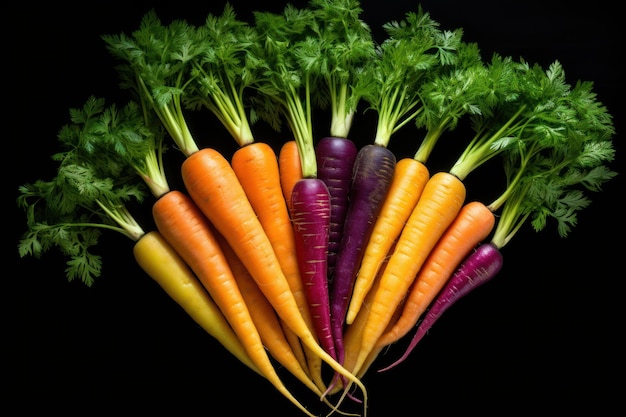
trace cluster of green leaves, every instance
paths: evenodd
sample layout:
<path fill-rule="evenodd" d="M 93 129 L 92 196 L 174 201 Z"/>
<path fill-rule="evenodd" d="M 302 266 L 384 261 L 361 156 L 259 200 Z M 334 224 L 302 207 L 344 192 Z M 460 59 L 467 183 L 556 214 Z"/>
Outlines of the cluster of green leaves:
<path fill-rule="evenodd" d="M 463 179 L 478 167 L 498 155 L 502 156 L 507 185 L 504 192 L 489 206 L 494 212 L 502 208 L 492 241 L 498 247 L 504 246 L 516 233 L 527 219 L 531 218 L 533 227 L 537 232 L 545 227 L 549 217 L 556 220 L 559 234 L 564 237 L 576 223 L 576 213 L 591 202 L 582 190 L 599 191 L 602 184 L 617 175 L 606 166 L 614 157 L 614 149 L 611 141 L 614 131 L 611 115 L 597 98 L 590 82 L 578 82 L 573 88 L 566 81 L 564 69 L 558 61 L 553 62 L 547 70 L 538 65 L 531 65 L 523 60 L 517 62 L 508 57 L 494 55 L 488 66 L 489 74 L 488 80 L 493 83 L 492 93 L 486 96 L 489 100 L 482 102 L 482 111 L 469 115 L 475 135 L 449 172 Z"/>
<path fill-rule="evenodd" d="M 154 168 L 153 162 L 161 157 L 155 152 L 161 149 L 153 132 L 143 124 L 143 115 L 136 103 L 131 102 L 123 108 L 113 105 L 105 107 L 105 99 L 90 97 L 81 109 L 70 109 L 70 123 L 61 128 L 58 135 L 63 151 L 52 156 L 58 163 L 56 175 L 49 181 L 41 180 L 20 186 L 17 204 L 26 211 L 27 230 L 18 246 L 20 256 L 31 255 L 38 258 L 44 253 L 55 247 L 68 257 L 66 273 L 69 280 L 79 279 L 90 286 L 101 273 L 102 258 L 90 250 L 98 243 L 102 230 L 110 230 L 118 232 L 134 241 L 142 237 L 145 232 L 127 207 L 131 202 L 142 203 L 146 194 L 146 183 L 150 183 L 152 192 L 165 192 L 168 188 L 160 167 Z"/>
<path fill-rule="evenodd" d="M 420 7 L 417 12 L 407 12 L 404 20 L 389 22 L 383 26 L 387 33 L 387 38 L 377 46 L 377 55 L 360 77 L 354 87 L 370 109 L 375 110 L 378 118 L 374 141 L 378 145 L 387 146 L 392 134 L 415 118 L 423 110 L 420 95 L 421 86 L 434 77 L 445 67 L 456 64 L 458 59 L 457 50 L 462 43 L 463 29 L 441 30 L 439 23 Z"/>

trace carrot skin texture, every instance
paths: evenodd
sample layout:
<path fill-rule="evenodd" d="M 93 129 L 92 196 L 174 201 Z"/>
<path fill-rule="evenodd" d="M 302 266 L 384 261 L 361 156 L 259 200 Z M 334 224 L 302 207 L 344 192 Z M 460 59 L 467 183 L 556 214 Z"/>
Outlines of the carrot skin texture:
<path fill-rule="evenodd" d="M 351 323 L 360 309 L 361 305 L 377 274 L 384 262 L 417 202 L 430 175 L 429 171 L 424 164 L 412 158 L 403 158 L 397 162 L 391 184 L 365 249 L 363 258 L 355 279 L 355 283 L 346 318 L 347 325 Z"/>
<path fill-rule="evenodd" d="M 317 178 L 321 179 L 327 186 L 330 194 L 331 210 L 328 255 L 328 277 L 332 278 L 343 230 L 346 215 L 349 203 L 349 196 L 353 167 L 358 151 L 355 143 L 347 138 L 331 137 L 324 137 L 317 143 L 315 152 L 318 167 Z"/>
<path fill-rule="evenodd" d="M 347 370 L 321 347 L 302 315 L 270 242 L 230 164 L 218 150 L 211 148 L 204 148 L 187 157 L 183 162 L 181 168 L 181 176 L 186 189 L 192 199 L 215 227 L 226 239 L 253 277 L 281 319 L 288 325 L 307 347 L 337 372 L 341 374 L 357 385 L 366 399 L 367 391 L 362 382 Z"/>
<path fill-rule="evenodd" d="M 245 365 L 260 375 L 262 374 L 250 358 L 241 342 L 235 334 L 220 310 L 185 262 L 159 232 L 153 231 L 147 233 L 138 240 L 133 248 L 133 252 L 136 262 L 150 277 L 156 281 L 171 298 L 183 308 L 186 313 L 208 333 Z"/>
<path fill-rule="evenodd" d="M 245 348 L 251 359 L 261 371 L 262 375 L 286 398 L 309 416 L 314 417 L 293 395 L 282 382 L 270 359 L 241 293 L 219 242 L 208 220 L 190 197 L 179 191 L 172 190 L 157 200 L 153 206 L 153 217 L 159 231 L 195 273 L 223 313 Z"/>
<path fill-rule="evenodd" d="M 382 336 L 377 343 L 382 347 L 397 341 L 408 333 L 415 325 L 420 317 L 432 302 L 453 274 L 455 270 L 470 252 L 482 242 L 491 232 L 495 224 L 495 217 L 492 211 L 484 204 L 478 201 L 473 201 L 464 205 L 454 221 L 437 243 L 424 263 L 413 283 L 405 300 L 403 313 L 393 327 Z"/>
<path fill-rule="evenodd" d="M 467 257 L 457 269 L 452 277 L 438 295 L 423 320 L 419 325 L 404 354 L 392 364 L 378 371 L 382 372 L 391 369 L 404 361 L 440 317 L 451 307 L 462 298 L 479 287 L 493 279 L 499 272 L 503 265 L 503 257 L 499 249 L 493 243 L 486 243 L 481 245 Z"/>
<path fill-rule="evenodd" d="M 274 149 L 266 143 L 260 142 L 254 142 L 238 149 L 233 155 L 231 165 L 272 245 L 280 265 L 283 271 L 302 314 L 312 328 L 312 323 L 309 311 L 297 260 L 295 241 L 289 210 L 286 204 L 281 187 L 278 159 Z M 293 338 L 289 338 L 292 342 L 296 342 Z"/>
<path fill-rule="evenodd" d="M 290 140 L 283 144 L 279 152 L 279 164 L 281 185 L 287 206 L 290 207 L 291 196 L 294 185 L 299 180 L 303 178 L 302 168 L 297 143 L 295 140 Z"/>
<path fill-rule="evenodd" d="M 330 314 L 328 288 L 327 263 L 330 223 L 330 196 L 328 188 L 322 180 L 315 178 L 304 178 L 296 183 L 293 189 L 290 209 L 296 245 L 296 251 L 305 293 L 307 298 L 315 332 L 321 345 L 332 357 L 336 358 L 335 348 L 330 327 Z"/>
<path fill-rule="evenodd" d="M 321 396 L 322 392 L 311 380 L 306 370 L 301 366 L 302 362 L 298 358 L 286 336 L 280 320 L 267 300 L 241 261 L 236 255 L 230 246 L 220 234 L 216 234 L 228 262 L 231 267 L 234 277 L 257 328 L 264 344 L 272 357 L 281 364 L 299 380 L 315 393 Z"/>
<path fill-rule="evenodd" d="M 363 343 L 354 372 L 358 373 L 361 366 L 369 354 L 374 348 L 387 327 L 396 308 L 406 295 L 409 288 L 430 252 L 446 229 L 455 219 L 465 200 L 466 190 L 462 181 L 452 174 L 445 172 L 438 172 L 430 177 L 418 202 L 407 222 L 397 242 L 380 279 L 380 286 L 376 292 L 369 312 L 366 326 L 363 332 Z"/>
<path fill-rule="evenodd" d="M 372 144 L 368 144 L 360 149 L 355 160 L 349 198 L 350 202 L 346 215 L 342 238 L 333 275 L 331 279 L 330 299 L 332 328 L 338 359 L 343 359 L 343 334 L 346 314 L 358 268 L 363 256 L 364 249 L 391 183 L 396 163 L 395 155 L 388 148 Z"/>

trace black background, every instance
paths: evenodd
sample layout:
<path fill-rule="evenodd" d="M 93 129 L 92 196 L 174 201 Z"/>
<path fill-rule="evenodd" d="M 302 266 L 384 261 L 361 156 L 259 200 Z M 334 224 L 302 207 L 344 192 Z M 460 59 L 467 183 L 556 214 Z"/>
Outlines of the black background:
<path fill-rule="evenodd" d="M 91 288 L 65 279 L 64 260 L 51 253 L 38 260 L 19 257 L 15 246 L 24 229 L 24 215 L 15 205 L 18 185 L 54 175 L 50 155 L 57 150 L 56 133 L 68 120 L 68 108 L 79 107 L 90 94 L 123 103 L 128 97 L 118 88 L 113 59 L 106 51 L 99 35 L 133 31 L 151 7 L 164 22 L 180 18 L 200 25 L 207 13 L 221 13 L 223 2 L 114 1 L 60 5 L 14 4 L 4 17 L 4 80 L 5 171 L 11 180 L 5 192 L 11 230 L 6 242 L 9 266 L 2 275 L 4 350 L 5 406 L 16 406 L 25 411 L 58 412 L 67 415 L 90 415 L 97 411 L 221 415 L 255 415 L 297 416 L 300 412 L 263 380 L 242 366 L 183 313 L 132 259 L 132 242 L 123 237 L 106 235 L 99 249 L 104 259 L 104 274 Z M 612 168 L 621 174 L 592 196 L 593 204 L 579 215 L 579 224 L 566 239 L 559 238 L 554 227 L 537 234 L 527 226 L 503 250 L 506 264 L 496 279 L 452 307 L 405 363 L 388 373 L 376 374 L 376 365 L 388 364 L 402 352 L 403 341 L 383 355 L 364 378 L 370 397 L 369 417 L 417 415 L 432 411 L 509 415 L 515 412 L 566 412 L 621 408 L 623 361 L 621 292 L 624 221 L 618 199 L 624 186 L 623 107 L 624 81 L 621 60 L 623 24 L 615 7 L 596 2 L 574 8 L 555 1 L 424 1 L 420 3 L 444 29 L 463 27 L 466 41 L 477 41 L 486 58 L 494 51 L 546 66 L 558 59 L 563 64 L 569 82 L 592 80 L 599 98 L 614 116 L 616 158 Z M 416 9 L 418 2 L 363 0 L 363 17 L 381 40 L 383 22 L 402 18 L 405 12 Z M 192 127 L 199 143 L 231 151 L 235 144 L 211 115 L 192 116 Z M 486 166 L 468 177 L 468 198 L 488 199 L 498 189 L 496 167 Z M 442 140 L 432 156 L 431 170 L 445 169 L 456 156 L 453 139 L 462 136 L 461 130 Z M 412 155 L 419 143 L 415 128 L 407 127 L 393 136 L 390 145 L 399 157 Z M 232 0 L 239 17 L 249 20 L 252 10 L 282 11 L 282 1 L 256 3 Z M 361 145 L 373 139 L 373 116 L 366 114 L 356 118 L 351 137 Z M 280 143 L 288 133 L 278 134 L 260 125 L 254 128 L 258 139 Z M 294 383 L 294 393 L 314 411 L 325 411 L 310 394 Z M 319 122 L 315 134 L 326 135 L 326 126 Z M 174 168 L 179 158 L 171 151 Z"/>

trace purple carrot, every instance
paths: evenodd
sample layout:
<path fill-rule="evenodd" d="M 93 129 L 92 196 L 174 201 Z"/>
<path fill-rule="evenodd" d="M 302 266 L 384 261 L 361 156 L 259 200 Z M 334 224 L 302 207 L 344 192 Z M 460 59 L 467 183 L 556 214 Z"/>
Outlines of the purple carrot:
<path fill-rule="evenodd" d="M 330 228 L 328 254 L 328 277 L 332 277 L 343 230 L 345 218 L 348 207 L 350 185 L 354 163 L 358 150 L 354 142 L 349 139 L 329 136 L 320 140 L 316 147 L 317 169 L 317 177 L 327 184 L 330 195 L 331 212 L 330 217 Z"/>
<path fill-rule="evenodd" d="M 378 371 L 382 372 L 391 369 L 405 360 L 438 319 L 442 316 L 445 311 L 470 292 L 495 277 L 501 269 L 503 264 L 503 256 L 497 246 L 492 243 L 487 243 L 481 245 L 465 259 L 439 294 L 424 318 L 419 325 L 410 343 L 402 356 L 390 365 Z"/>
<path fill-rule="evenodd" d="M 333 274 L 331 278 L 330 301 L 332 330 L 338 359 L 342 362 L 344 353 L 343 342 L 343 331 L 349 302 L 357 272 L 363 255 L 363 251 L 390 185 L 394 172 L 396 161 L 395 155 L 386 147 L 374 144 L 368 144 L 361 148 L 358 153 L 354 164 L 349 199 L 350 203 L 346 215 L 342 237 Z"/>
<path fill-rule="evenodd" d="M 336 359 L 336 353 L 331 330 L 328 283 L 327 268 L 327 255 L 329 239 L 330 221 L 330 196 L 327 185 L 321 180 L 316 178 L 304 178 L 295 183 L 292 191 L 290 212 L 293 224 L 298 263 L 305 292 L 312 318 L 315 332 L 322 346 L 330 356 Z"/>

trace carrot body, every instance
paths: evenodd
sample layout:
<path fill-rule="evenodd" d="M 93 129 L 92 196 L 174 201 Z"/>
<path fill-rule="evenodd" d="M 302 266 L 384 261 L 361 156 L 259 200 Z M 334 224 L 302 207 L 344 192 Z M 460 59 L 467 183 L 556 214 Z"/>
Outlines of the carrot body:
<path fill-rule="evenodd" d="M 330 313 L 328 289 L 327 263 L 330 223 L 330 196 L 327 186 L 322 180 L 314 178 L 304 178 L 296 183 L 293 189 L 290 210 L 293 223 L 293 236 L 295 236 L 297 257 L 315 333 L 321 345 L 332 357 L 336 359 L 335 346 L 330 326 Z"/>
<path fill-rule="evenodd" d="M 351 324 L 359 311 L 364 298 L 369 290 L 380 267 L 389 253 L 395 241 L 402 231 L 403 227 L 415 206 L 429 177 L 429 171 L 424 164 L 412 158 L 403 158 L 397 162 L 392 181 L 364 252 L 363 258 L 355 280 L 353 292 L 346 317 L 346 323 Z"/>
<path fill-rule="evenodd" d="M 455 176 L 446 172 L 438 172 L 429 179 L 416 206 L 410 216 L 398 240 L 381 277 L 380 286 L 376 292 L 370 309 L 366 325 L 363 331 L 362 346 L 353 372 L 357 373 L 387 327 L 397 307 L 406 294 L 415 277 L 434 246 L 447 228 L 455 219 L 464 202 L 466 191 L 463 182 Z"/>
<path fill-rule="evenodd" d="M 296 254 L 296 245 L 289 210 L 284 198 L 281 187 L 279 167 L 275 152 L 267 143 L 256 142 L 238 149 L 234 154 L 232 160 L 232 167 L 263 228 L 273 247 L 281 267 L 288 281 L 292 292 L 306 320 L 310 320 Z"/>
<path fill-rule="evenodd" d="M 151 231 L 140 238 L 135 244 L 133 251 L 134 257 L 141 268 L 153 279 L 158 283 L 169 296 L 183 308 L 186 313 L 208 333 L 218 341 L 230 352 L 244 364 L 262 376 L 258 368 L 251 360 L 240 340 L 235 334 L 220 310 L 185 262 L 159 232 Z"/>
<path fill-rule="evenodd" d="M 288 207 L 290 207 L 292 190 L 297 181 L 303 178 L 302 168 L 297 143 L 295 140 L 291 140 L 284 143 L 279 152 L 279 164 L 281 185 L 282 191 Z"/>
<path fill-rule="evenodd" d="M 190 196 L 219 232 L 223 235 L 244 264 L 279 316 L 308 347 L 335 370 L 357 384 L 366 397 L 366 390 L 360 380 L 346 370 L 321 347 L 303 317 L 269 240 L 229 162 L 216 149 L 204 148 L 188 156 L 182 164 L 181 171 L 183 181 Z"/>
<path fill-rule="evenodd" d="M 238 149 L 233 155 L 231 165 L 270 241 L 303 317 L 312 329 L 312 322 L 300 273 L 296 253 L 296 247 L 290 215 L 281 187 L 279 166 L 276 154 L 271 146 L 262 142 L 254 142 Z M 290 342 L 295 344 L 295 338 L 289 337 Z M 294 350 L 299 348 L 294 344 Z"/>
<path fill-rule="evenodd" d="M 195 273 L 215 301 L 242 343 L 251 359 L 268 381 L 289 400 L 308 415 L 313 416 L 292 394 L 284 385 L 277 373 L 270 359 L 230 268 L 225 256 L 209 222 L 189 196 L 177 191 L 170 191 L 153 204 L 153 217 L 159 231 Z"/>
<path fill-rule="evenodd" d="M 394 326 L 379 339 L 377 343 L 382 347 L 397 341 L 410 331 L 450 278 L 458 266 L 470 252 L 474 248 L 490 234 L 495 224 L 495 215 L 484 203 L 473 201 L 464 205 L 454 221 L 442 236 L 431 252 L 418 274 L 405 301 L 402 314 Z"/>
<path fill-rule="evenodd" d="M 358 269 L 364 255 L 363 251 L 371 234 L 375 222 L 392 181 L 396 163 L 395 155 L 387 148 L 379 145 L 369 144 L 360 149 L 355 159 L 349 197 L 350 203 L 346 215 L 343 233 L 332 278 L 330 294 L 332 329 L 338 357 L 341 361 L 343 357 L 343 334 L 346 316 Z"/>
<path fill-rule="evenodd" d="M 320 396 L 322 392 L 312 381 L 298 359 L 284 333 L 280 321 L 272 307 L 256 284 L 251 276 L 241 261 L 236 255 L 230 246 L 220 234 L 216 234 L 240 291 L 243 297 L 263 342 L 271 356 L 282 365 L 307 387 Z"/>

